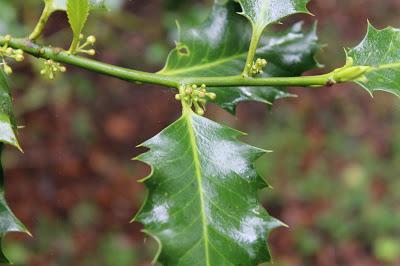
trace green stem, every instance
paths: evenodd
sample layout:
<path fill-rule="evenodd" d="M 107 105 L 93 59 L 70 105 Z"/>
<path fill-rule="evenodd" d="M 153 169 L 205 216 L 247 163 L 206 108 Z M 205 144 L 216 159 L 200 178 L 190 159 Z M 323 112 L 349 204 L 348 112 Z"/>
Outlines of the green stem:
<path fill-rule="evenodd" d="M 8 43 L 9 47 L 16 49 L 20 49 L 29 54 L 38 58 L 49 59 L 62 63 L 67 64 L 102 74 L 118 78 L 124 80 L 132 82 L 148 83 L 162 85 L 172 87 L 178 87 L 180 83 L 177 78 L 170 77 L 156 74 L 128 69 L 104 63 L 94 60 L 78 56 L 72 55 L 66 51 L 59 48 L 52 48 L 38 45 L 26 39 L 12 39 L 8 42 L 0 35 L 0 45 Z"/>
<path fill-rule="evenodd" d="M 73 55 L 59 48 L 53 48 L 38 45 L 26 39 L 12 39 L 9 41 L 4 38 L 4 36 L 0 36 L 0 45 L 7 43 L 9 47 L 16 49 L 20 49 L 29 54 L 38 58 L 51 59 L 57 62 L 67 64 L 91 71 L 110 76 L 120 79 L 132 82 L 147 83 L 177 88 L 183 84 L 196 84 L 198 85 L 205 84 L 210 87 L 228 87 L 251 86 L 255 87 L 260 86 L 283 86 L 306 87 L 316 87 L 330 84 L 333 71 L 327 74 L 314 76 L 288 77 L 252 78 L 239 75 L 235 76 L 217 77 L 184 77 L 170 76 L 154 73 L 145 72 L 124 68 L 82 57 Z"/>
<path fill-rule="evenodd" d="M 183 84 L 205 84 L 209 87 L 233 87 L 248 86 L 255 87 L 276 86 L 280 86 L 284 87 L 288 86 L 297 87 L 318 87 L 322 86 L 329 85 L 330 77 L 332 76 L 331 73 L 326 74 L 313 76 L 287 77 L 279 77 L 257 78 L 253 78 L 245 77 L 241 75 L 224 77 L 207 77 L 181 78 Z"/>
<path fill-rule="evenodd" d="M 74 35 L 73 40 L 69 49 L 69 52 L 73 54 L 76 52 L 79 44 L 80 39 L 78 38 L 80 37 L 76 37 L 74 33 Z"/>
<path fill-rule="evenodd" d="M 33 41 L 37 40 L 40 36 L 41 35 L 48 20 L 50 16 L 53 12 L 53 10 L 51 7 L 51 2 L 46 1 L 45 6 L 45 7 L 37 24 L 32 33 L 30 34 L 29 39 Z"/>
<path fill-rule="evenodd" d="M 261 34 L 259 34 L 257 30 L 253 28 L 252 36 L 248 53 L 245 65 L 243 72 L 243 76 L 248 77 L 252 76 L 250 70 L 254 63 L 254 58 L 256 54 L 257 49 Z"/>

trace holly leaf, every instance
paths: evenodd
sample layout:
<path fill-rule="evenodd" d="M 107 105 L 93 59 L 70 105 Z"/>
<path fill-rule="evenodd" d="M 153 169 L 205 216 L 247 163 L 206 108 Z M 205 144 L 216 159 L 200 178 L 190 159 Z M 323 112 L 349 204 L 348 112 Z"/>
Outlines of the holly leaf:
<path fill-rule="evenodd" d="M 267 25 L 278 21 L 290 15 L 298 13 L 303 13 L 310 14 L 306 7 L 309 1 L 310 0 L 235 0 L 241 4 L 242 10 L 241 14 L 247 18 L 252 23 L 254 34 L 261 35 Z"/>
<path fill-rule="evenodd" d="M 2 70 L 0 70 L 0 102 L 1 100 L 0 110 L 0 157 L 5 143 L 10 144 L 20 149 L 16 138 L 15 129 L 16 129 L 14 116 L 12 112 L 12 101 L 8 85 L 4 74 Z M 14 215 L 8 205 L 5 198 L 4 179 L 4 174 L 1 162 L 0 163 L 0 263 L 9 263 L 9 261 L 2 250 L 2 242 L 5 236 L 9 232 L 23 232 L 30 235 L 29 231 L 25 227 Z"/>
<path fill-rule="evenodd" d="M 181 118 L 159 134 L 141 145 L 151 150 L 136 158 L 152 166 L 151 175 L 143 180 L 150 191 L 147 200 L 134 220 L 145 224 L 144 232 L 155 238 L 160 244 L 158 255 L 159 262 L 165 265 L 255 265 L 271 259 L 266 245 L 267 236 L 272 229 L 283 224 L 273 218 L 261 207 L 257 198 L 257 191 L 268 185 L 256 172 L 252 164 L 266 151 L 241 143 L 236 138 L 244 134 L 216 123 L 193 113 L 190 109 L 186 108 Z"/>
<path fill-rule="evenodd" d="M 209 17 L 202 26 L 181 31 L 179 40 L 175 48 L 170 52 L 165 66 L 159 73 L 164 75 L 184 77 L 228 76 L 241 74 L 244 67 L 251 38 L 251 31 L 245 18 L 236 14 L 241 7 L 231 1 L 223 3 L 216 1 Z M 303 29 L 302 22 L 296 24 L 291 28 L 282 32 L 270 32 L 267 37 L 261 38 L 257 54 L 257 58 L 265 58 L 269 61 L 262 77 L 285 76 L 299 76 L 305 71 L 318 67 L 319 65 L 314 58 L 316 52 L 320 49 L 315 26 L 308 30 Z M 238 102 L 253 100 L 271 104 L 277 99 L 292 96 L 294 96 L 285 92 L 283 88 L 275 87 L 230 87 L 228 88 L 208 88 L 208 90 L 217 94 L 215 102 L 228 111 L 234 113 Z"/>
<path fill-rule="evenodd" d="M 67 2 L 70 0 L 44 0 L 44 2 L 49 2 L 51 7 L 53 11 L 67 11 Z M 91 10 L 103 9 L 107 9 L 106 4 L 106 0 L 89 0 L 89 5 Z"/>
<path fill-rule="evenodd" d="M 385 91 L 396 95 L 400 97 L 400 30 L 395 28 L 389 27 L 382 30 L 379 30 L 370 24 L 368 24 L 368 31 L 363 41 L 356 47 L 346 51 L 348 57 L 352 58 L 354 62 L 353 66 L 368 66 L 372 68 L 365 74 L 365 78 L 356 80 L 356 82 L 372 94 L 375 91 Z"/>
<path fill-rule="evenodd" d="M 16 126 L 15 119 L 12 107 L 12 99 L 7 81 L 3 70 L 0 70 L 0 129 L 0 142 L 12 145 L 21 150 L 21 149 L 16 136 L 16 131 L 17 127 Z"/>
<path fill-rule="evenodd" d="M 81 33 L 89 15 L 90 8 L 89 5 L 89 0 L 68 0 L 67 3 L 67 13 L 69 22 L 72 30 L 74 34 L 74 37 L 75 41 L 78 41 Z"/>

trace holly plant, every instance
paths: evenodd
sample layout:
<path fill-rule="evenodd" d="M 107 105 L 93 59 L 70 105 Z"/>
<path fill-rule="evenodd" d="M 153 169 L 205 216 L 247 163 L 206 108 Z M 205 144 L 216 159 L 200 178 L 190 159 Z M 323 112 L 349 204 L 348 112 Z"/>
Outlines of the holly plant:
<path fill-rule="evenodd" d="M 204 117 L 208 103 L 214 103 L 234 115 L 238 103 L 245 101 L 257 101 L 271 105 L 276 99 L 294 96 L 286 91 L 286 87 L 303 87 L 311 89 L 320 89 L 340 83 L 357 83 L 371 94 L 380 90 L 400 96 L 400 30 L 391 27 L 379 30 L 369 23 L 366 36 L 357 47 L 345 49 L 346 60 L 341 67 L 321 75 L 301 75 L 306 71 L 321 67 L 315 59 L 315 55 L 321 48 L 316 33 L 316 26 L 305 28 L 302 23 L 297 23 L 282 32 L 270 31 L 271 26 L 296 13 L 310 14 L 307 8 L 308 0 L 215 0 L 208 17 L 202 24 L 191 28 L 180 27 L 176 46 L 170 53 L 163 69 L 156 73 L 149 73 L 120 67 L 86 58 L 96 53 L 93 47 L 97 38 L 84 32 L 85 23 L 93 10 L 107 8 L 103 0 L 43 0 L 44 8 L 36 27 L 27 38 L 17 38 L 10 35 L 0 36 L 0 139 L 2 143 L 21 148 L 17 140 L 17 124 L 12 109 L 12 101 L 6 77 L 12 74 L 12 63 L 23 61 L 26 54 L 45 61 L 40 74 L 52 79 L 67 71 L 66 64 L 130 82 L 137 88 L 143 83 L 154 84 L 172 88 L 171 96 L 181 103 L 182 113 L 179 119 L 154 137 L 140 145 L 150 150 L 136 158 L 151 166 L 151 175 L 141 180 L 148 188 L 148 196 L 140 211 L 134 216 L 133 221 L 144 224 L 144 232 L 156 240 L 159 248 L 154 260 L 166 266 L 187 265 L 209 266 L 238 265 L 249 266 L 271 261 L 271 256 L 267 247 L 267 238 L 272 229 L 286 225 L 269 215 L 257 199 L 257 192 L 261 189 L 269 188 L 267 181 L 260 176 L 254 166 L 255 161 L 268 152 L 241 142 L 239 138 L 245 134 Z M 43 44 L 42 32 L 49 18 L 56 11 L 66 11 L 72 32 L 72 40 L 68 50 Z M 2 238 L 11 231 L 29 232 L 13 214 L 5 201 L 3 174 L 0 183 L 0 233 Z M 1 251 L 0 262 L 9 263 L 6 257 Z"/>

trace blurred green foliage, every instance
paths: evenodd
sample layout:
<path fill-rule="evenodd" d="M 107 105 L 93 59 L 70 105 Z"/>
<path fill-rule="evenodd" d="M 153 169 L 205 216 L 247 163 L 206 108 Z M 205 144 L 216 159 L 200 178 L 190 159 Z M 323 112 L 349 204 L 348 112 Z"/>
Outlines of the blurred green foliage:
<path fill-rule="evenodd" d="M 400 129 L 400 108 L 391 108 L 387 113 L 391 118 L 387 123 L 393 124 L 389 137 L 384 139 L 390 149 L 384 157 L 374 149 L 372 136 L 360 137 L 362 128 L 353 129 L 355 120 L 342 126 L 333 126 L 339 122 L 323 113 L 311 126 L 308 120 L 316 114 L 298 112 L 291 106 L 282 105 L 268 115 L 267 126 L 250 140 L 258 146 L 274 150 L 272 154 L 266 156 L 258 162 L 258 168 L 275 189 L 263 192 L 263 198 L 268 209 L 283 209 L 289 205 L 297 206 L 297 209 L 288 209 L 296 214 L 279 215 L 290 227 L 290 233 L 294 235 L 294 253 L 301 257 L 306 261 L 318 255 L 325 246 L 339 247 L 355 241 L 365 250 L 372 250 L 371 254 L 383 263 L 394 265 L 400 261 L 400 207 L 399 203 L 400 175 L 400 148 L 399 143 Z M 352 115 L 362 123 L 363 115 L 357 112 Z M 314 133 L 312 127 L 317 127 L 322 133 Z M 378 98 L 390 105 L 389 98 Z M 303 221 L 295 216 L 302 215 Z"/>

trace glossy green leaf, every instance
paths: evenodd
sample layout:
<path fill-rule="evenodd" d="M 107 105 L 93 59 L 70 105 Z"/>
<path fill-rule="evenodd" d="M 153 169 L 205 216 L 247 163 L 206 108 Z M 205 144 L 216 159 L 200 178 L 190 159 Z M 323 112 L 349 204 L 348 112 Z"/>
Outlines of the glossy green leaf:
<path fill-rule="evenodd" d="M 67 11 L 67 4 L 68 0 L 44 0 L 44 2 L 48 2 L 53 10 L 55 11 L 58 10 L 63 11 Z M 89 1 L 90 7 L 90 9 L 106 9 L 106 1 L 104 0 L 91 0 Z"/>
<path fill-rule="evenodd" d="M 306 6 L 309 0 L 236 0 L 242 6 L 242 10 L 241 14 L 250 20 L 253 26 L 254 32 L 257 34 L 261 34 L 267 25 L 278 21 L 290 15 L 298 13 L 309 13 Z"/>
<path fill-rule="evenodd" d="M 89 0 L 68 0 L 67 5 L 67 13 L 70 25 L 72 30 L 74 34 L 74 39 L 79 40 L 79 37 L 81 33 L 89 15 L 90 8 L 89 7 Z"/>
<path fill-rule="evenodd" d="M 160 243 L 159 260 L 163 265 L 192 266 L 257 265 L 262 262 L 271 260 L 266 244 L 269 231 L 283 224 L 272 217 L 261 207 L 257 198 L 257 191 L 267 186 L 266 182 L 256 173 L 252 163 L 266 152 L 240 142 L 236 138 L 244 134 L 232 129 L 218 124 L 205 118 L 198 116 L 187 108 L 181 118 L 156 136 L 142 145 L 151 149 L 137 159 L 152 166 L 152 172 L 144 181 L 149 190 L 149 194 L 147 200 L 135 219 L 145 225 L 145 231 Z"/>
<path fill-rule="evenodd" d="M 7 143 L 19 148 L 15 133 L 16 126 L 14 122 L 15 120 L 12 111 L 12 102 L 11 97 L 4 73 L 0 69 L 0 99 L 1 103 L 0 108 L 0 143 L 0 157 L 2 152 L 4 144 L 2 143 Z M 2 242 L 7 232 L 22 232 L 29 233 L 19 220 L 14 216 L 5 199 L 4 182 L 4 173 L 0 161 L 0 263 L 10 263 L 2 251 Z"/>
<path fill-rule="evenodd" d="M 371 93 L 375 91 L 384 91 L 392 93 L 400 97 L 400 30 L 391 27 L 381 30 L 376 29 L 369 23 L 367 35 L 359 45 L 354 48 L 347 50 L 347 56 L 353 58 L 355 66 L 369 66 L 373 68 L 366 74 L 365 73 L 366 79 L 358 79 L 356 82 L 366 89 Z"/>
<path fill-rule="evenodd" d="M 216 2 L 210 15 L 202 26 L 182 31 L 176 48 L 171 51 L 165 66 L 159 73 L 166 75 L 186 77 L 195 76 L 225 76 L 241 74 L 245 63 L 251 36 L 251 30 L 245 18 L 236 14 L 240 7 L 231 1 L 227 3 Z M 288 30 L 276 33 L 269 33 L 267 37 L 262 38 L 257 53 L 257 57 L 266 58 L 269 62 L 262 77 L 281 76 L 299 76 L 305 71 L 319 66 L 314 58 L 315 54 L 320 48 L 314 27 L 310 30 L 304 32 L 302 23 L 298 23 Z M 271 103 L 276 99 L 290 96 L 282 88 L 268 87 L 232 87 L 228 88 L 209 88 L 209 90 L 217 94 L 216 103 L 230 112 L 234 112 L 238 102 L 253 100 L 267 103 Z"/>
<path fill-rule="evenodd" d="M 8 85 L 6 79 L 4 72 L 0 69 L 0 142 L 6 143 L 14 146 L 20 150 L 20 146 L 17 139 L 16 134 L 16 128 L 15 119 L 12 108 L 12 99 Z"/>

